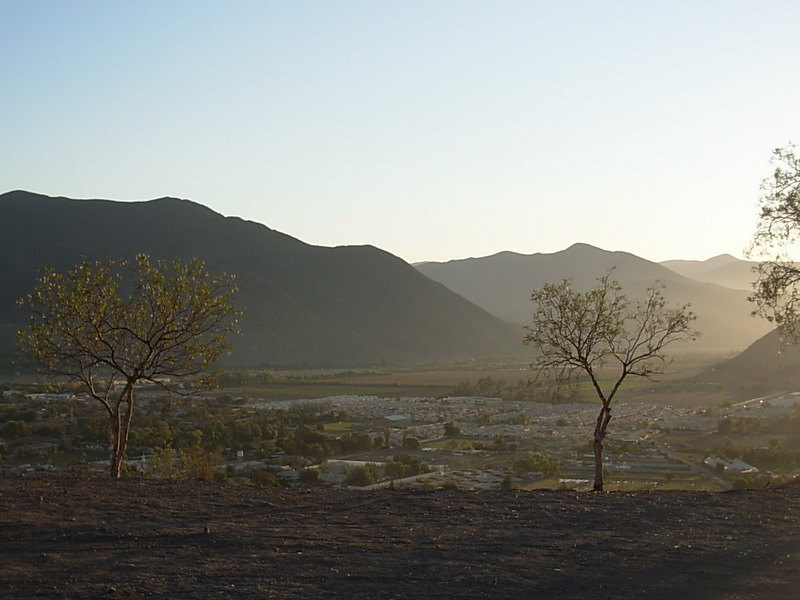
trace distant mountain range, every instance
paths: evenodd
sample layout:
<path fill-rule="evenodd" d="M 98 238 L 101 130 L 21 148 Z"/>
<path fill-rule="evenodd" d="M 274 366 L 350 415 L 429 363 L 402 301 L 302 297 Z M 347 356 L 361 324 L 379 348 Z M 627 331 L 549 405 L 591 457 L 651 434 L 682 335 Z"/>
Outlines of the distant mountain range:
<path fill-rule="evenodd" d="M 43 264 L 64 270 L 82 259 L 129 258 L 142 251 L 156 258 L 204 259 L 210 271 L 235 273 L 240 290 L 235 301 L 245 309 L 242 335 L 233 340 L 235 350 L 227 363 L 240 366 L 336 366 L 419 363 L 522 353 L 521 331 L 428 278 L 397 257 L 371 246 L 326 248 L 313 246 L 257 223 L 226 217 L 198 204 L 170 197 L 140 203 L 55 198 L 18 190 L 0 195 L 0 282 L 0 372 L 11 368 L 15 332 L 24 322 L 15 304 L 34 284 Z"/>
<path fill-rule="evenodd" d="M 769 322 L 751 316 L 752 306 L 747 302 L 749 283 L 754 278 L 751 272 L 752 264 L 727 255 L 701 262 L 689 261 L 670 261 L 658 264 L 625 252 L 611 252 L 583 244 L 577 244 L 557 253 L 525 255 L 511 252 L 502 252 L 488 257 L 449 261 L 420 263 L 416 265 L 420 272 L 509 323 L 522 325 L 529 321 L 533 307 L 530 301 L 531 292 L 545 283 L 571 279 L 577 288 L 587 289 L 595 284 L 597 278 L 614 267 L 614 276 L 631 298 L 659 280 L 665 285 L 665 296 L 674 304 L 690 303 L 698 318 L 695 326 L 704 334 L 696 341 L 685 348 L 689 351 L 720 352 L 741 351 L 770 330 Z"/>
<path fill-rule="evenodd" d="M 210 270 L 236 274 L 240 290 L 236 302 L 246 310 L 242 335 L 235 339 L 228 365 L 259 367 L 352 366 L 387 364 L 409 365 L 490 356 L 523 356 L 522 327 L 531 318 L 530 292 L 546 283 L 571 278 L 577 288 L 588 288 L 613 266 L 615 277 L 631 297 L 656 281 L 666 284 L 665 294 L 672 303 L 691 303 L 703 335 L 685 351 L 740 352 L 771 330 L 767 322 L 750 316 L 752 307 L 747 301 L 755 264 L 725 254 L 706 261 L 670 261 L 654 263 L 625 252 L 611 252 L 580 243 L 556 253 L 524 255 L 506 251 L 489 257 L 412 265 L 372 246 L 316 247 L 257 223 L 224 216 L 191 201 L 167 198 L 141 202 L 55 198 L 22 191 L 0 194 L 0 221 L 5 225 L 0 243 L 0 371 L 10 370 L 14 349 L 14 332 L 24 324 L 15 302 L 31 289 L 43 264 L 63 270 L 84 258 L 130 258 L 142 251 L 156 258 L 204 259 Z"/>
<path fill-rule="evenodd" d="M 728 254 L 723 254 L 704 261 L 672 260 L 659 263 L 673 271 L 688 278 L 708 283 L 712 283 L 734 289 L 746 290 L 750 293 L 753 289 L 752 285 L 756 278 L 754 271 L 758 264 L 757 262 L 740 260 Z"/>

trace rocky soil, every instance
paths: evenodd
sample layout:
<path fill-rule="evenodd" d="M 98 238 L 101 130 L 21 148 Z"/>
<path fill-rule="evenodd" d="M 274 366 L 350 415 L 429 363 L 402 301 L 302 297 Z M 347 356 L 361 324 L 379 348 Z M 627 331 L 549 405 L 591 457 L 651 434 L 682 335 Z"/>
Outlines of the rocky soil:
<path fill-rule="evenodd" d="M 38 478 L 0 479 L 0 596 L 4 598 L 163 598 L 534 599 L 795 599 L 800 597 L 800 486 L 724 493 L 664 492 L 609 493 L 541 492 L 480 492 L 388 489 L 380 491 L 273 489 L 190 482 L 168 482 L 55 476 Z"/>

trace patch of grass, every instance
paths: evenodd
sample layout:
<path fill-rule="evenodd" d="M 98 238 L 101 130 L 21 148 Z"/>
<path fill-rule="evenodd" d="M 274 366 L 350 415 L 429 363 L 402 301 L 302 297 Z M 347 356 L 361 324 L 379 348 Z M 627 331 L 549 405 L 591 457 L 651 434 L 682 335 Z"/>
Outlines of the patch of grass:
<path fill-rule="evenodd" d="M 355 425 L 355 422 L 345 421 L 339 422 L 324 423 L 324 430 L 327 432 L 340 432 L 349 431 L 353 429 Z"/>

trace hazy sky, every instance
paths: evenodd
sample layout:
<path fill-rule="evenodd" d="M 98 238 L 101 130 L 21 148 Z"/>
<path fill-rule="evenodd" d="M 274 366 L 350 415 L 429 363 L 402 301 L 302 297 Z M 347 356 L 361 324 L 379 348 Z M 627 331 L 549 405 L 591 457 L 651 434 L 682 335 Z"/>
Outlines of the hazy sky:
<path fill-rule="evenodd" d="M 534 0 L 213 1 L 0 0 L 3 34 L 0 38 L 0 191 L 19 189 L 69 197 L 141 200 L 170 196 L 192 199 L 225 215 L 242 216 L 317 245 L 373 244 L 412 262 L 488 255 L 499 251 L 554 252 L 579 241 L 656 260 L 676 258 L 703 259 L 725 252 L 740 256 L 754 230 L 760 181 L 769 174 L 771 149 L 800 139 L 800 1 Z"/>

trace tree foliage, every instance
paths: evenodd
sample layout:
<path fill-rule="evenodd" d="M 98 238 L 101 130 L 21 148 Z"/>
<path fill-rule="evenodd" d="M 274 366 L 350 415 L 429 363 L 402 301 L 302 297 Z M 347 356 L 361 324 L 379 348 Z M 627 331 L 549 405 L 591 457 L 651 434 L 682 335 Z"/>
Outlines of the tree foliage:
<path fill-rule="evenodd" d="M 569 388 L 554 386 L 545 381 L 518 380 L 515 385 L 503 380 L 488 376 L 483 378 L 479 378 L 476 382 L 464 381 L 456 385 L 452 393 L 453 396 L 475 396 L 495 398 L 516 402 L 540 402 L 552 404 L 578 402 L 579 399 L 575 391 Z"/>
<path fill-rule="evenodd" d="M 377 482 L 380 478 L 380 474 L 377 466 L 373 463 L 369 463 L 353 467 L 351 471 L 347 475 L 343 481 L 344 485 L 351 486 L 362 487 L 371 485 Z"/>
<path fill-rule="evenodd" d="M 19 349 L 35 361 L 43 371 L 81 383 L 89 394 L 105 408 L 111 422 L 111 476 L 118 477 L 127 446 L 134 403 L 134 388 L 138 383 L 148 382 L 170 390 L 178 380 L 195 379 L 207 374 L 209 368 L 228 348 L 227 335 L 235 331 L 240 314 L 229 302 L 236 290 L 230 275 L 210 275 L 199 258 L 188 263 L 159 261 L 152 262 L 147 255 L 139 254 L 132 263 L 113 261 L 85 261 L 63 273 L 45 267 L 36 287 L 18 303 L 29 316 L 28 327 L 17 334 Z"/>
<path fill-rule="evenodd" d="M 394 454 L 393 460 L 385 464 L 385 474 L 391 479 L 400 479 L 417 475 L 428 472 L 431 469 L 417 457 L 405 452 Z"/>
<path fill-rule="evenodd" d="M 532 452 L 520 457 L 515 461 L 513 466 L 515 470 L 523 473 L 528 472 L 538 472 L 547 475 L 554 475 L 559 473 L 560 469 L 560 462 L 556 458 L 551 458 L 540 452 Z"/>
<path fill-rule="evenodd" d="M 461 435 L 462 431 L 458 426 L 451 422 L 444 423 L 444 433 L 445 437 L 451 438 L 455 438 Z"/>
<path fill-rule="evenodd" d="M 298 477 L 298 481 L 304 485 L 313 486 L 321 485 L 322 481 L 322 477 L 319 468 L 313 467 L 311 468 L 305 468 L 300 471 Z"/>
<path fill-rule="evenodd" d="M 755 312 L 775 324 L 783 336 L 795 342 L 800 340 L 798 328 L 798 311 L 800 307 L 800 267 L 790 259 L 789 253 L 800 240 L 800 158 L 795 153 L 796 146 L 790 144 L 783 148 L 774 149 L 771 161 L 775 168 L 771 176 L 764 179 L 761 186 L 760 215 L 750 250 L 751 255 L 757 254 L 771 257 L 758 265 L 754 292 L 749 299 L 757 305 Z"/>
<path fill-rule="evenodd" d="M 535 348 L 536 354 L 531 366 L 539 378 L 552 379 L 563 384 L 574 380 L 579 376 L 587 376 L 601 404 L 594 431 L 595 474 L 594 489 L 600 491 L 603 487 L 602 450 L 611 415 L 611 404 L 621 385 L 628 376 L 640 377 L 652 380 L 664 371 L 667 361 L 664 349 L 674 342 L 694 339 L 697 334 L 691 326 L 695 317 L 687 305 L 669 308 L 662 292 L 663 286 L 657 284 L 647 289 L 642 300 L 630 301 L 610 273 L 598 278 L 596 287 L 585 292 L 574 290 L 569 279 L 557 284 L 548 283 L 532 293 L 531 301 L 537 306 L 523 342 Z"/>

